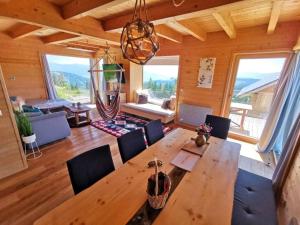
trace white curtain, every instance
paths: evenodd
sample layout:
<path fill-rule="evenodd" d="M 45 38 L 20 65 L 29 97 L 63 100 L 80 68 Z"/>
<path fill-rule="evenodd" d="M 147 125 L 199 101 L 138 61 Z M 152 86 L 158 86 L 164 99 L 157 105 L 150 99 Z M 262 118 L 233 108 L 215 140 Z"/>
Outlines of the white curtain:
<path fill-rule="evenodd" d="M 48 97 L 48 99 L 53 100 L 57 99 L 58 98 L 57 93 L 55 89 L 53 79 L 51 75 L 48 63 L 47 58 L 45 54 L 41 55 L 41 60 L 43 68 L 44 76 L 47 89 Z"/>
<path fill-rule="evenodd" d="M 286 179 L 290 171 L 291 166 L 292 166 L 297 154 L 300 150 L 300 115 L 299 115 L 296 121 L 296 122 L 292 128 L 292 131 L 288 137 L 277 165 L 272 178 L 273 188 L 274 189 L 277 200 L 280 198 Z"/>
<path fill-rule="evenodd" d="M 276 150 L 279 154 L 282 149 L 294 123 L 299 113 L 299 96 L 300 88 L 299 84 L 300 60 L 300 54 L 294 54 L 286 69 L 283 73 L 278 82 L 277 88 L 276 88 L 268 117 L 259 142 L 258 145 L 258 151 L 265 152 L 277 149 Z"/>

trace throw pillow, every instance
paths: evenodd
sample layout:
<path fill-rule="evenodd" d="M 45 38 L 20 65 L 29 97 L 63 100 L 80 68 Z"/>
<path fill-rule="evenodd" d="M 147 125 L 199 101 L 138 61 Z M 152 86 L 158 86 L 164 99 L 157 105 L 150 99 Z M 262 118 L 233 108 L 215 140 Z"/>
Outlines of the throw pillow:
<path fill-rule="evenodd" d="M 43 112 L 39 109 L 30 105 L 23 105 L 22 107 L 23 111 L 27 116 L 31 117 L 35 116 L 39 116 L 43 114 Z"/>
<path fill-rule="evenodd" d="M 171 96 L 170 98 L 170 102 L 169 109 L 174 111 L 176 107 L 176 96 Z"/>
<path fill-rule="evenodd" d="M 164 99 L 163 104 L 162 102 L 161 108 L 165 109 L 169 109 L 170 103 L 170 99 Z"/>
<path fill-rule="evenodd" d="M 137 97 L 137 104 L 144 104 L 148 103 L 148 96 L 144 94 L 138 94 Z"/>

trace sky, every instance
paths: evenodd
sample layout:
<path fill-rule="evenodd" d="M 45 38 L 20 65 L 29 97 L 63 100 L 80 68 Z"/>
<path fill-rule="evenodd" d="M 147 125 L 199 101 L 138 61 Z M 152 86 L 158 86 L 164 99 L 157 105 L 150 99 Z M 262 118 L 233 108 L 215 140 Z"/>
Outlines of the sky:
<path fill-rule="evenodd" d="M 154 80 L 168 80 L 172 78 L 173 78 L 177 79 L 178 75 L 178 65 L 147 65 L 143 66 L 143 72 L 144 80 L 149 80 L 150 78 L 150 77 Z"/>
<path fill-rule="evenodd" d="M 241 78 L 252 78 L 252 76 L 248 74 L 251 73 L 280 73 L 283 67 L 285 62 L 285 58 L 264 58 L 260 59 L 241 59 L 239 64 L 238 71 L 238 77 Z"/>
<path fill-rule="evenodd" d="M 89 59 L 85 58 L 74 57 L 62 56 L 51 55 L 47 55 L 47 59 L 49 63 L 64 64 L 76 64 L 89 65 Z"/>

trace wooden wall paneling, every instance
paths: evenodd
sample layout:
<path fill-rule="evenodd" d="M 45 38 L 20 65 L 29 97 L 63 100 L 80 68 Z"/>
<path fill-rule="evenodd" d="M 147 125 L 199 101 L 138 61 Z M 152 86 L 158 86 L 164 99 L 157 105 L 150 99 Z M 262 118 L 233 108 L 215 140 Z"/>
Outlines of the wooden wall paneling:
<path fill-rule="evenodd" d="M 143 67 L 134 63 L 130 62 L 130 78 L 129 83 L 130 81 L 129 96 L 129 100 L 130 102 L 134 102 L 135 100 L 135 91 L 141 89 L 142 89 L 143 83 Z"/>
<path fill-rule="evenodd" d="M 0 108 L 2 115 L 0 118 L 0 178 L 6 177 L 27 168 L 27 163 L 25 158 L 23 149 L 17 128 L 9 98 L 3 76 L 2 71 L 0 65 L 0 85 L 1 83 L 0 92 Z"/>
<path fill-rule="evenodd" d="M 300 149 L 298 144 L 298 152 L 296 156 L 296 158 L 292 166 L 284 186 L 281 200 L 278 209 L 278 214 L 279 224 L 282 225 L 288 225 L 293 217 L 297 219 L 299 224 L 300 224 L 300 204 L 299 206 L 300 198 L 300 191 L 299 193 L 300 187 Z"/>
<path fill-rule="evenodd" d="M 9 93 L 10 96 L 20 96 L 27 100 L 28 99 L 47 99 L 47 94 L 42 71 L 41 65 L 39 61 L 35 62 L 37 63 L 32 64 L 16 63 L 17 62 L 9 63 L 4 63 L 2 64 L 4 76 Z"/>
<path fill-rule="evenodd" d="M 12 40 L 8 35 L 0 34 L 0 64 L 1 62 L 6 85 L 10 96 L 21 96 L 26 99 L 43 99 L 47 98 L 47 95 L 42 67 L 40 61 L 40 54 L 49 54 L 84 57 L 92 57 L 91 53 L 90 53 L 68 49 L 62 46 L 54 45 L 44 45 L 40 39 L 35 37 L 28 37 L 21 40 Z"/>
<path fill-rule="evenodd" d="M 182 45 L 165 41 L 161 41 L 161 49 L 158 54 L 162 56 L 173 55 L 180 55 L 180 68 L 178 92 L 178 104 L 185 103 L 203 106 L 212 107 L 214 115 L 223 115 L 222 108 L 227 84 L 230 72 L 230 66 L 233 55 L 238 53 L 284 51 L 291 51 L 297 40 L 300 29 L 300 22 L 290 22 L 288 23 L 281 23 L 277 25 L 275 32 L 271 35 L 267 35 L 266 30 L 266 25 L 256 27 L 237 30 L 237 37 L 230 40 L 224 32 L 209 33 L 206 41 L 202 42 L 192 37 L 185 36 Z M 197 82 L 199 65 L 201 57 L 216 57 L 216 66 L 213 81 L 213 85 L 211 89 L 200 88 L 196 88 Z"/>

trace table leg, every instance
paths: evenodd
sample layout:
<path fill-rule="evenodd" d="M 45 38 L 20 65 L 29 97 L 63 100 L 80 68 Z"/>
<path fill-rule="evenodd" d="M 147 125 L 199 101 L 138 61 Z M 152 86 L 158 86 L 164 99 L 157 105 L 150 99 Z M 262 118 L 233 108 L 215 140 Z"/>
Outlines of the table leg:
<path fill-rule="evenodd" d="M 243 109 L 242 111 L 242 115 L 240 125 L 241 130 L 244 130 L 244 125 L 245 117 L 247 113 L 247 110 Z"/>
<path fill-rule="evenodd" d="M 76 126 L 79 126 L 79 114 L 77 113 L 75 113 L 75 116 Z"/>
<path fill-rule="evenodd" d="M 90 117 L 90 112 L 88 110 L 86 113 L 86 117 L 88 122 L 91 122 Z"/>

